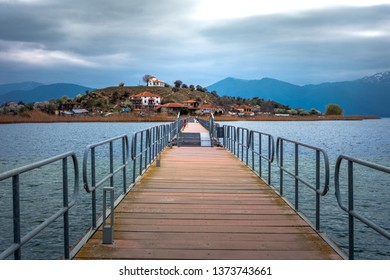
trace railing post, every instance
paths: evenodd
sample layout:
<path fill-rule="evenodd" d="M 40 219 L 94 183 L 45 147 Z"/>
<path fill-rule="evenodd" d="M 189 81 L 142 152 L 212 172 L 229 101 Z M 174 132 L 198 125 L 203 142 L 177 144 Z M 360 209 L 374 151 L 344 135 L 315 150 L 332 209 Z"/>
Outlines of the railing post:
<path fill-rule="evenodd" d="M 69 216 L 68 203 L 69 205 L 68 198 L 68 169 L 67 158 L 63 158 L 62 160 L 63 166 L 63 206 L 66 210 L 67 209 L 63 215 L 64 221 L 64 258 L 66 259 L 70 259 L 70 255 L 69 250 L 70 246 L 69 235 Z"/>
<path fill-rule="evenodd" d="M 137 175 L 141 175 L 142 174 L 143 164 L 143 141 L 144 131 L 141 132 L 140 147 L 140 165 L 139 174 Z"/>
<path fill-rule="evenodd" d="M 124 166 L 122 171 L 123 181 L 123 192 L 126 193 L 127 188 L 126 171 L 126 158 L 127 144 L 126 139 L 128 138 L 122 138 L 122 162 L 123 166 Z"/>
<path fill-rule="evenodd" d="M 19 175 L 16 175 L 12 177 L 13 194 L 13 219 L 14 243 L 20 245 L 21 243 L 21 239 L 20 218 L 20 194 Z M 21 259 L 21 250 L 19 247 L 14 253 L 14 259 L 19 260 Z"/>
<path fill-rule="evenodd" d="M 283 175 L 284 161 L 283 152 L 284 154 L 283 143 L 283 139 L 278 139 L 280 144 L 280 195 L 283 196 Z"/>
<path fill-rule="evenodd" d="M 271 185 L 271 166 L 272 150 L 271 145 L 273 144 L 272 141 L 270 134 L 268 137 L 268 185 Z M 260 137 L 261 139 L 261 136 Z"/>
<path fill-rule="evenodd" d="M 298 188 L 299 182 L 297 177 L 299 176 L 299 165 L 298 144 L 295 144 L 295 209 L 298 210 L 299 210 L 299 190 Z"/>
<path fill-rule="evenodd" d="M 103 230 L 103 238 L 102 243 L 105 244 L 112 244 L 113 242 L 114 226 L 114 188 L 112 187 L 106 187 L 104 188 L 103 189 L 103 226 L 102 224 Z M 110 196 L 110 213 L 111 217 L 109 226 L 108 224 L 107 226 L 107 218 L 106 206 L 107 192 L 109 192 Z"/>
<path fill-rule="evenodd" d="M 318 150 L 316 150 L 316 230 L 319 231 L 320 227 L 320 196 L 319 192 L 320 188 L 320 151 Z"/>
<path fill-rule="evenodd" d="M 91 148 L 91 183 L 94 188 L 96 185 L 96 177 L 95 158 L 95 147 Z M 91 198 L 92 196 L 92 224 L 93 228 L 96 228 L 97 227 L 96 214 L 97 216 L 96 203 L 96 190 L 93 190 L 92 193 Z"/>
<path fill-rule="evenodd" d="M 134 185 L 136 178 L 136 167 L 137 157 L 136 152 L 137 138 L 136 134 L 134 134 L 132 140 L 132 155 L 131 155 L 133 163 L 133 167 L 132 172 L 133 170 L 132 182 Z"/>
<path fill-rule="evenodd" d="M 348 207 L 349 227 L 349 259 L 353 260 L 354 258 L 354 218 L 352 214 L 351 213 L 354 209 L 354 199 L 353 172 L 353 163 L 352 161 L 348 161 Z"/>
<path fill-rule="evenodd" d="M 259 176 L 262 177 L 262 154 L 261 156 L 262 148 L 262 137 L 260 133 L 259 135 Z"/>
<path fill-rule="evenodd" d="M 110 141 L 109 146 L 110 161 L 109 162 L 110 166 L 109 168 L 111 176 L 110 179 L 110 187 L 114 187 L 114 177 L 113 175 L 114 171 L 114 167 L 113 150 L 113 142 L 111 142 Z"/>

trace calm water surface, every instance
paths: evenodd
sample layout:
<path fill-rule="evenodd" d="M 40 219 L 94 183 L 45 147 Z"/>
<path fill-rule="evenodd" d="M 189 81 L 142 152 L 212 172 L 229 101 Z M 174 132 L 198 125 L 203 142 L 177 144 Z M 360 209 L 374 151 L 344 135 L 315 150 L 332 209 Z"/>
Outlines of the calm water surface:
<path fill-rule="evenodd" d="M 69 151 L 76 151 L 81 168 L 83 151 L 86 145 L 124 134 L 130 135 L 135 131 L 161 124 L 159 123 L 57 123 L 55 124 L 18 124 L 0 125 L 0 173 L 14 168 Z M 220 122 L 272 134 L 275 139 L 279 136 L 311 145 L 324 149 L 329 155 L 332 175 L 337 155 L 344 154 L 387 166 L 390 166 L 390 118 L 379 120 L 349 121 L 287 122 Z M 26 232 L 44 220 L 61 203 L 61 175 L 60 166 L 41 169 L 22 180 L 22 221 L 27 221 L 21 232 Z M 357 208 L 383 227 L 390 229 L 389 219 L 390 183 L 389 177 L 363 170 L 358 171 L 356 193 L 358 202 Z M 322 201 L 322 228 L 341 248 L 346 248 L 348 239 L 347 218 L 335 203 L 333 182 L 329 193 Z M 62 255 L 62 234 L 57 232 L 62 225 L 61 218 L 58 223 L 43 232 L 39 238 L 30 242 L 29 246 L 23 250 L 23 259 L 52 259 Z M 356 237 L 357 257 L 365 259 L 390 259 L 390 242 L 386 239 L 379 237 L 358 223 L 356 229 Z M 0 182 L 0 251 L 4 250 L 12 240 L 12 226 L 10 182 Z M 90 225 L 90 196 L 81 188 L 77 206 L 71 210 L 71 242 L 76 242 Z M 303 192 L 302 209 L 309 218 L 313 215 L 312 210 L 312 196 Z M 278 172 L 274 163 L 272 181 L 278 185 Z M 287 178 L 285 183 L 287 191 L 290 183 Z M 56 195 L 60 198 L 57 202 L 53 202 Z M 41 181 L 51 182 L 46 185 Z"/>

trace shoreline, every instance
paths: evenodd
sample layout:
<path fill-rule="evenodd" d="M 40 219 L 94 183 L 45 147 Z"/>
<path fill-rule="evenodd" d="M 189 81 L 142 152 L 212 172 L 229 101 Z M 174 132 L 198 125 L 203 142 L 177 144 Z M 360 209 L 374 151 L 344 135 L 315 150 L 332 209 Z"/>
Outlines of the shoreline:
<path fill-rule="evenodd" d="M 112 115 L 107 117 L 101 116 L 55 116 L 46 114 L 42 112 L 32 112 L 30 113 L 26 113 L 22 115 L 0 115 L 0 124 L 32 123 L 50 123 L 85 122 L 172 122 L 176 120 L 176 116 L 164 115 L 141 116 L 130 114 Z M 380 119 L 380 117 L 374 116 L 298 116 L 286 116 L 264 115 L 260 115 L 252 117 L 244 117 L 223 115 L 221 116 L 215 116 L 215 121 L 291 121 L 327 121 L 350 120 L 357 121 L 369 119 Z"/>

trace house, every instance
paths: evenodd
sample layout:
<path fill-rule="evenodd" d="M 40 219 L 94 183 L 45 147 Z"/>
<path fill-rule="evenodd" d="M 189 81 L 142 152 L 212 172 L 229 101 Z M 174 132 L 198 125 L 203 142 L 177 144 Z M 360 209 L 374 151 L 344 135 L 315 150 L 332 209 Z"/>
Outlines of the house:
<path fill-rule="evenodd" d="M 158 111 L 170 113 L 177 113 L 181 111 L 182 109 L 187 108 L 188 110 L 188 106 L 184 104 L 180 103 L 168 103 L 157 107 L 156 110 Z"/>
<path fill-rule="evenodd" d="M 188 106 L 188 107 L 192 107 L 193 108 L 198 109 L 200 104 L 198 101 L 194 100 L 187 100 L 182 103 Z"/>
<path fill-rule="evenodd" d="M 165 87 L 165 82 L 162 80 L 157 79 L 155 76 L 150 76 L 150 77 L 147 83 L 147 86 L 154 87 Z"/>
<path fill-rule="evenodd" d="M 234 104 L 231 108 L 231 111 L 237 113 L 248 113 L 252 112 L 252 106 L 246 105 L 245 104 L 241 105 Z"/>
<path fill-rule="evenodd" d="M 204 104 L 200 106 L 200 110 L 201 110 L 203 114 L 209 114 L 214 113 L 215 109 L 212 105 L 208 103 L 204 103 Z"/>
<path fill-rule="evenodd" d="M 188 107 L 188 111 L 190 114 L 194 114 L 198 109 L 199 111 L 199 107 L 200 103 L 198 101 L 194 100 L 187 100 L 182 103 Z"/>
<path fill-rule="evenodd" d="M 131 96 L 130 99 L 135 109 L 147 109 L 145 108 L 153 109 L 161 104 L 161 100 L 162 98 L 160 96 L 147 91 Z"/>

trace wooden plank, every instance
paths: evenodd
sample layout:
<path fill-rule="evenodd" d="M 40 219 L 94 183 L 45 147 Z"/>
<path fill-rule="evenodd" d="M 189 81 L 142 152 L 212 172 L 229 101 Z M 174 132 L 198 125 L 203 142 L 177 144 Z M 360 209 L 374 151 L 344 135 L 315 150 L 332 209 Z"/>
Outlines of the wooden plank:
<path fill-rule="evenodd" d="M 74 258 L 79 259 L 291 259 L 340 259 L 339 255 L 267 185 L 235 157 L 221 147 L 175 147 L 166 149 L 161 155 L 161 167 L 152 166 L 143 176 L 115 210 L 114 235 L 114 245 L 102 245 L 102 232 L 100 228 Z M 204 132 L 200 125 L 189 123 L 186 130 L 192 132 Z"/>

